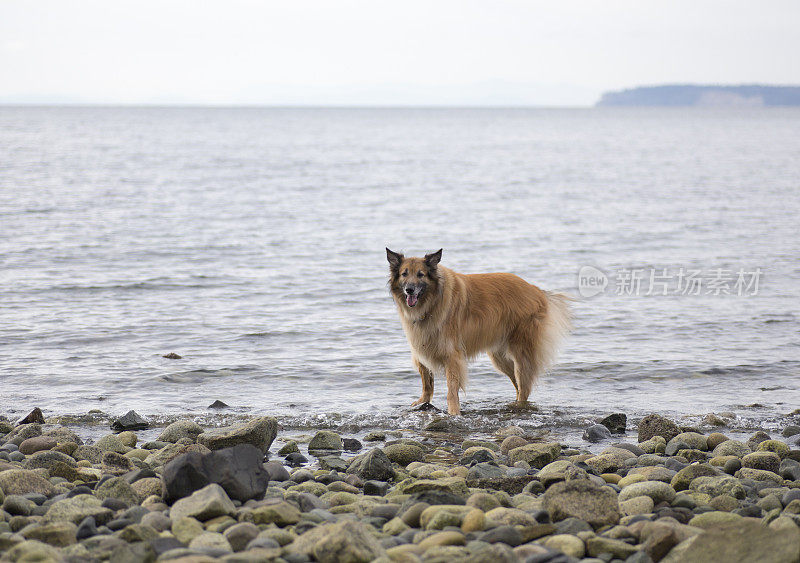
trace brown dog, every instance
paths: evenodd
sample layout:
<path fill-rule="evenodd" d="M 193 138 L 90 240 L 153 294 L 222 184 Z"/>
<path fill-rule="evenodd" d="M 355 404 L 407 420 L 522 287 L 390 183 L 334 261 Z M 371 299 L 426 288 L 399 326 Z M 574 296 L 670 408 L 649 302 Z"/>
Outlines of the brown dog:
<path fill-rule="evenodd" d="M 465 388 L 467 377 L 467 362 L 481 352 L 487 352 L 495 367 L 510 378 L 516 389 L 517 403 L 526 403 L 535 380 L 554 362 L 560 343 L 570 330 L 571 316 L 566 295 L 544 291 L 513 274 L 499 273 L 464 275 L 439 265 L 442 249 L 423 258 L 407 257 L 386 248 L 391 273 L 390 282 L 391 292 L 399 310 L 402 325 L 412 350 L 412 359 L 422 378 L 422 395 L 411 406 L 431 401 L 434 387 L 433 373 L 444 371 L 447 383 L 447 401 L 449 415 L 460 414 L 459 390 Z"/>

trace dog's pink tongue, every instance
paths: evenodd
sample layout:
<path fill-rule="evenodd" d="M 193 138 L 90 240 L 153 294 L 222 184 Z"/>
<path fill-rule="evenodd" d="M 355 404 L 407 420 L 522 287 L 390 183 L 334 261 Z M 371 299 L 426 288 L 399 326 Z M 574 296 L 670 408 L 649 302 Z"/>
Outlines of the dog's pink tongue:
<path fill-rule="evenodd" d="M 419 298 L 415 295 L 407 295 L 407 304 L 410 308 L 411 307 L 415 306 Z"/>

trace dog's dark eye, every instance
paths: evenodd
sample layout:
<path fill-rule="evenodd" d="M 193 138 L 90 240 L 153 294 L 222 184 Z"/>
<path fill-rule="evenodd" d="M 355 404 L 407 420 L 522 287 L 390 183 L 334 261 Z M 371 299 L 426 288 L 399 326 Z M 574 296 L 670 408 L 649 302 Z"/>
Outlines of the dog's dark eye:
<path fill-rule="evenodd" d="M 426 275 L 422 272 L 420 272 L 417 274 L 419 278 L 422 278 Z"/>
<path fill-rule="evenodd" d="M 405 275 L 406 277 L 408 273 L 409 272 L 406 271 L 402 272 L 401 276 L 405 277 Z"/>

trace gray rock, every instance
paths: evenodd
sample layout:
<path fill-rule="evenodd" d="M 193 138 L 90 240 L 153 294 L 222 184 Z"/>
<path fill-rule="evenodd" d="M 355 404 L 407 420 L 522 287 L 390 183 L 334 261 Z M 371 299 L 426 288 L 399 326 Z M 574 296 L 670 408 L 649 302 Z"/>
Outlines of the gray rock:
<path fill-rule="evenodd" d="M 555 483 L 544 494 L 544 507 L 550 515 L 551 519 L 555 522 L 571 517 L 579 518 L 595 527 L 606 525 L 612 525 L 618 523 L 621 515 L 616 493 L 608 487 L 600 487 L 588 480 L 575 480 L 571 481 Z"/>
<path fill-rule="evenodd" d="M 523 543 L 523 538 L 519 530 L 510 525 L 501 525 L 482 533 L 479 537 L 480 541 L 486 542 L 491 544 L 500 543 L 515 547 Z"/>
<path fill-rule="evenodd" d="M 203 433 L 203 428 L 198 424 L 192 420 L 187 419 L 183 419 L 174 422 L 167 426 L 161 433 L 157 439 L 159 441 L 174 443 L 184 438 L 188 438 L 194 442 L 199 434 Z"/>
<path fill-rule="evenodd" d="M 449 416 L 439 416 L 434 418 L 423 428 L 427 431 L 432 432 L 457 433 L 468 429 L 467 425 L 457 417 Z"/>
<path fill-rule="evenodd" d="M 363 447 L 361 442 L 359 440 L 352 438 L 343 438 L 342 441 L 344 450 L 352 452 L 359 451 Z"/>
<path fill-rule="evenodd" d="M 783 479 L 776 473 L 769 471 L 743 467 L 743 468 L 736 472 L 733 476 L 739 479 L 751 479 L 755 481 L 775 482 L 778 486 L 783 484 Z"/>
<path fill-rule="evenodd" d="M 36 507 L 36 504 L 30 500 L 20 495 L 11 494 L 5 497 L 5 499 L 2 504 L 2 507 L 4 511 L 11 515 L 22 516 L 27 516 L 31 515 Z"/>
<path fill-rule="evenodd" d="M 742 466 L 745 467 L 770 471 L 777 474 L 780 470 L 781 460 L 777 453 L 766 451 L 756 451 L 742 457 Z"/>
<path fill-rule="evenodd" d="M 676 424 L 670 420 L 658 414 L 650 414 L 645 417 L 639 422 L 638 437 L 638 442 L 644 442 L 655 436 L 662 436 L 667 442 L 679 434 L 680 430 Z"/>
<path fill-rule="evenodd" d="M 134 505 L 138 503 L 139 499 L 137 494 L 129 483 L 120 477 L 112 477 L 99 484 L 95 492 L 95 496 L 101 500 L 112 498 L 118 499 L 130 505 Z"/>
<path fill-rule="evenodd" d="M 692 464 L 678 471 L 672 479 L 670 483 L 672 487 L 675 491 L 682 491 L 688 489 L 690 484 L 695 478 L 703 476 L 718 476 L 722 473 L 716 468 L 707 464 Z"/>
<path fill-rule="evenodd" d="M 56 547 L 63 547 L 77 543 L 76 537 L 77 526 L 71 522 L 55 522 L 53 523 L 38 525 L 32 528 L 28 527 L 21 532 L 26 539 L 37 540 Z"/>
<path fill-rule="evenodd" d="M 620 502 L 634 498 L 638 496 L 648 496 L 657 504 L 660 502 L 666 502 L 671 503 L 675 497 L 676 493 L 674 489 L 667 483 L 660 481 L 644 481 L 631 484 L 623 488 L 619 495 L 618 499 Z"/>
<path fill-rule="evenodd" d="M 632 453 L 638 457 L 645 455 L 655 455 L 653 454 L 647 454 L 640 446 L 623 442 L 619 442 L 617 443 L 613 443 L 612 446 L 613 447 L 626 450 Z"/>
<path fill-rule="evenodd" d="M 90 516 L 94 518 L 95 522 L 99 524 L 104 524 L 112 520 L 113 512 L 107 508 L 103 507 L 100 500 L 91 495 L 85 494 L 81 494 L 69 498 L 57 501 L 50 506 L 47 511 L 44 518 L 47 522 L 64 521 L 68 521 L 78 525 L 86 518 Z"/>
<path fill-rule="evenodd" d="M 36 540 L 27 540 L 18 543 L 12 548 L 4 554 L 4 559 L 8 561 L 34 561 L 53 562 L 62 561 L 63 559 L 58 549 Z"/>
<path fill-rule="evenodd" d="M 124 456 L 119 453 L 111 451 L 107 451 L 103 453 L 101 461 L 101 469 L 103 473 L 112 475 L 119 476 L 134 470 L 136 466 L 133 460 Z"/>
<path fill-rule="evenodd" d="M 94 464 L 100 463 L 102 458 L 103 452 L 98 447 L 89 445 L 80 445 L 72 454 L 73 458 L 78 461 L 86 460 Z"/>
<path fill-rule="evenodd" d="M 561 452 L 561 445 L 556 442 L 550 442 L 546 443 L 532 443 L 512 449 L 508 453 L 509 460 L 511 464 L 521 461 L 525 461 L 533 467 L 540 469 L 555 460 Z"/>
<path fill-rule="evenodd" d="M 300 451 L 296 441 L 290 440 L 283 446 L 279 450 L 277 454 L 284 457 L 292 453 L 299 453 Z"/>
<path fill-rule="evenodd" d="M 43 451 L 39 451 L 27 457 L 22 466 L 26 469 L 31 469 L 42 468 L 50 470 L 55 464 L 57 462 L 63 463 L 71 467 L 76 467 L 77 465 L 76 461 L 70 456 L 58 451 L 52 451 L 47 450 Z"/>
<path fill-rule="evenodd" d="M 771 439 L 770 435 L 762 431 L 758 431 L 748 439 L 747 444 L 754 451 L 760 443 Z"/>
<path fill-rule="evenodd" d="M 573 517 L 568 517 L 556 523 L 556 532 L 559 534 L 567 534 L 576 535 L 580 532 L 585 531 L 593 532 L 592 527 L 587 523 L 579 518 Z"/>
<path fill-rule="evenodd" d="M 671 443 L 676 442 L 681 442 L 688 445 L 688 449 L 697 449 L 701 451 L 708 451 L 708 445 L 706 436 L 695 432 L 682 432 L 667 442 L 667 448 L 669 448 Z"/>
<path fill-rule="evenodd" d="M 197 442 L 207 447 L 211 450 L 217 450 L 232 447 L 239 444 L 251 444 L 263 452 L 267 451 L 277 435 L 277 420 L 273 417 L 260 417 L 245 424 L 212 430 L 208 430 L 198 435 Z"/>
<path fill-rule="evenodd" d="M 329 455 L 318 458 L 319 464 L 321 469 L 328 470 L 332 470 L 344 472 L 348 468 L 349 463 L 341 458 L 335 455 Z"/>
<path fill-rule="evenodd" d="M 612 435 L 611 431 L 604 425 L 598 423 L 587 428 L 584 432 L 583 439 L 592 442 L 599 442 L 603 440 L 610 439 Z"/>
<path fill-rule="evenodd" d="M 337 433 L 326 430 L 321 430 L 316 433 L 309 443 L 308 447 L 309 451 L 327 450 L 340 451 L 342 450 L 343 446 L 341 437 Z"/>
<path fill-rule="evenodd" d="M 19 451 L 27 456 L 37 452 L 54 448 L 58 444 L 55 438 L 48 436 L 37 436 L 24 440 L 19 446 Z"/>
<path fill-rule="evenodd" d="M 229 543 L 232 549 L 237 552 L 244 550 L 248 545 L 252 541 L 258 536 L 261 530 L 258 526 L 248 522 L 241 522 L 226 529 L 223 534 Z M 280 547 L 276 541 L 274 547 Z"/>
<path fill-rule="evenodd" d="M 796 481 L 800 480 L 800 462 L 788 458 L 782 460 L 779 470 L 779 474 L 785 479 L 789 480 Z"/>
<path fill-rule="evenodd" d="M 71 442 L 80 446 L 85 442 L 72 430 L 63 426 L 55 426 L 47 429 L 43 429 L 43 435 L 54 438 L 59 443 L 64 443 Z"/>
<path fill-rule="evenodd" d="M 152 468 L 157 468 L 165 465 L 174 459 L 181 455 L 193 452 L 201 454 L 207 454 L 212 450 L 201 444 L 187 444 L 181 443 L 171 444 L 167 443 L 164 447 L 154 450 L 144 461 Z M 155 442 L 160 444 L 162 442 Z"/>
<path fill-rule="evenodd" d="M 686 443 L 681 441 L 677 441 L 674 437 L 667 445 L 665 448 L 665 456 L 676 456 L 679 452 L 691 450 L 691 447 Z"/>
<path fill-rule="evenodd" d="M 42 429 L 41 424 L 37 423 L 21 424 L 12 430 L 12 431 L 5 435 L 4 439 L 6 443 L 11 443 L 18 446 L 24 441 L 29 438 L 43 435 L 42 434 Z"/>
<path fill-rule="evenodd" d="M 690 484 L 690 489 L 697 492 L 709 494 L 712 498 L 722 495 L 727 495 L 737 499 L 744 499 L 746 495 L 746 491 L 739 480 L 735 478 L 727 476 L 701 476 L 692 480 Z"/>
<path fill-rule="evenodd" d="M 385 551 L 378 541 L 372 534 L 368 526 L 360 522 L 344 521 L 342 523 L 328 525 L 332 527 L 315 543 L 313 553 L 319 563 L 335 563 L 344 561 L 353 562 L 368 562 L 384 555 Z"/>
<path fill-rule="evenodd" d="M 186 516 L 202 521 L 224 515 L 234 515 L 236 508 L 220 484 L 212 483 L 194 493 L 190 496 L 177 501 L 170 510 L 170 519 L 174 522 Z"/>
<path fill-rule="evenodd" d="M 748 445 L 736 440 L 726 440 L 715 447 L 712 453 L 715 456 L 720 456 L 733 455 L 738 457 L 742 457 L 751 452 L 751 448 Z"/>
<path fill-rule="evenodd" d="M 385 454 L 390 460 L 404 467 L 413 462 L 420 462 L 425 460 L 425 450 L 417 445 L 398 443 L 387 445 L 383 448 Z"/>
<path fill-rule="evenodd" d="M 146 420 L 133 410 L 129 410 L 125 415 L 114 420 L 111 425 L 112 429 L 119 431 L 124 431 L 141 430 L 149 428 L 149 424 Z"/>
<path fill-rule="evenodd" d="M 267 474 L 270 481 L 278 481 L 280 482 L 289 480 L 291 476 L 287 469 L 278 461 L 270 461 L 263 464 L 263 467 Z"/>
<path fill-rule="evenodd" d="M 724 561 L 728 563 L 747 563 L 757 561 L 761 563 L 781 563 L 798 560 L 800 552 L 800 528 L 791 529 L 783 528 L 777 530 L 761 525 L 760 522 L 742 519 L 734 523 L 723 523 L 709 528 L 703 533 L 685 542 L 687 544 L 682 550 L 683 543 L 676 546 L 661 562 L 666 563 L 680 563 L 688 561 Z"/>
<path fill-rule="evenodd" d="M 365 481 L 369 480 L 388 481 L 394 478 L 395 474 L 391 461 L 380 448 L 375 448 L 354 458 L 347 469 L 347 473 L 356 475 Z"/>
<path fill-rule="evenodd" d="M 789 437 L 794 436 L 800 434 L 800 425 L 795 425 L 787 425 L 784 429 L 782 433 L 783 437 Z"/>
<path fill-rule="evenodd" d="M 506 472 L 501 468 L 496 465 L 484 462 L 485 463 L 477 463 L 468 470 L 467 480 L 480 479 L 491 479 L 504 477 Z"/>
<path fill-rule="evenodd" d="M 38 493 L 49 497 L 55 495 L 55 488 L 50 482 L 31 470 L 21 469 L 10 469 L 5 471 L 0 472 L 0 488 L 7 495 L 24 495 L 30 493 Z"/>
<path fill-rule="evenodd" d="M 742 467 L 742 463 L 740 459 L 730 459 L 725 462 L 723 467 L 723 471 L 728 474 L 732 475 Z"/>
<path fill-rule="evenodd" d="M 94 444 L 99 449 L 104 452 L 110 451 L 123 454 L 131 450 L 130 448 L 124 445 L 121 441 L 118 436 L 114 434 L 110 434 L 102 437 Z"/>

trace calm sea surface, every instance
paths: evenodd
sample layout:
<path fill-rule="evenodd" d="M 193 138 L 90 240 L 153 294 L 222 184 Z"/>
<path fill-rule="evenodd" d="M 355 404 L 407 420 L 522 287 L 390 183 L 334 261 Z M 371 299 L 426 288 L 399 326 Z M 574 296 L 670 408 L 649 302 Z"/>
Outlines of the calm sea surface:
<path fill-rule="evenodd" d="M 800 109 L 705 110 L 685 109 L 365 109 L 0 108 L 0 414 L 15 417 L 39 405 L 47 415 L 79 415 L 95 408 L 116 416 L 132 408 L 157 420 L 188 412 L 210 421 L 220 417 L 206 408 L 215 398 L 230 404 L 229 415 L 274 414 L 286 428 L 334 427 L 347 429 L 420 427 L 430 415 L 407 410 L 421 390 L 388 288 L 384 246 L 414 255 L 444 247 L 443 264 L 462 272 L 511 271 L 542 287 L 578 294 L 578 271 L 593 265 L 609 276 L 605 293 L 575 303 L 576 328 L 552 374 L 542 379 L 527 410 L 509 408 L 514 387 L 483 358 L 471 365 L 469 389 L 462 400 L 466 423 L 476 431 L 513 423 L 532 428 L 578 428 L 594 417 L 620 410 L 634 419 L 654 411 L 696 422 L 709 412 L 735 414 L 733 429 L 779 429 L 800 399 Z M 704 281 L 699 295 L 683 295 L 677 285 L 680 268 Z M 737 296 L 736 272 L 758 270 L 758 285 Z M 650 289 L 650 277 L 654 272 L 676 287 Z M 434 405 L 444 407 L 444 382 L 438 379 Z M 641 275 L 641 287 L 624 282 L 631 271 Z M 184 359 L 162 358 L 173 351 Z"/>

